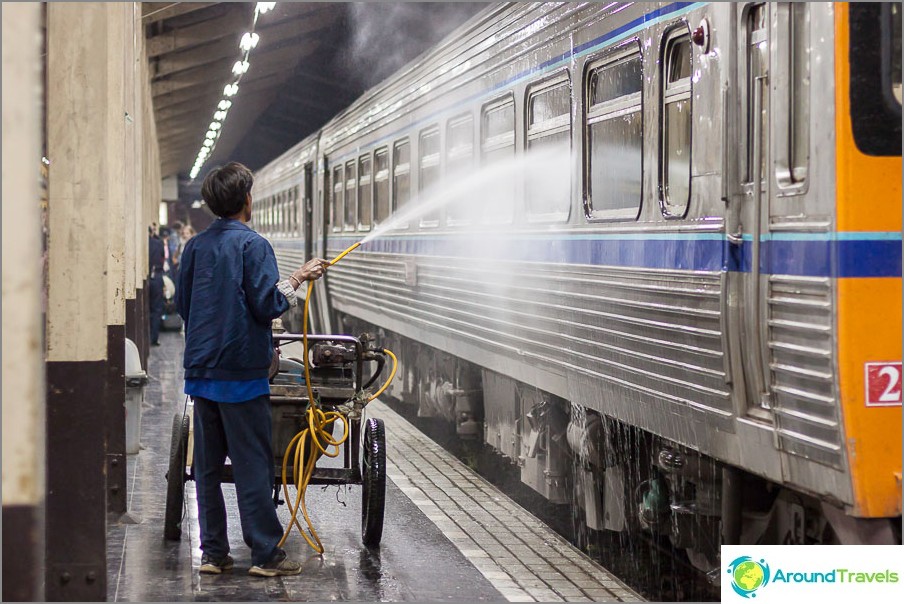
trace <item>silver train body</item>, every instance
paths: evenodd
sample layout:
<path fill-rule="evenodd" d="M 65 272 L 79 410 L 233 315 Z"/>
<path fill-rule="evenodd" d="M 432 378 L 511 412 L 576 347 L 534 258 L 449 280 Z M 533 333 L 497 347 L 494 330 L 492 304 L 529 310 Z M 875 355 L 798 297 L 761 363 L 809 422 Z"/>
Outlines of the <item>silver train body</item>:
<path fill-rule="evenodd" d="M 419 415 L 444 417 L 462 438 L 480 439 L 520 465 L 522 480 L 551 501 L 579 507 L 588 529 L 622 531 L 633 525 L 667 534 L 703 571 L 715 568 L 719 543 L 856 541 L 862 539 L 838 402 L 835 350 L 835 283 L 832 276 L 738 268 L 760 240 L 745 233 L 823 233 L 834 229 L 835 197 L 834 103 L 819 101 L 835 87 L 834 8 L 830 4 L 642 3 L 512 3 L 490 8 L 256 174 L 253 226 L 271 240 L 285 276 L 312 254 L 329 259 L 413 205 L 457 191 L 450 201 L 376 236 L 336 265 L 315 289 L 312 324 L 322 332 L 376 330 L 401 359 L 401 370 L 389 394 L 418 408 Z M 807 85 L 793 84 L 795 64 L 781 59 L 791 26 L 807 32 Z M 528 157 L 548 150 L 559 173 L 550 174 Z M 787 122 L 801 107 L 808 113 L 802 130 Z M 787 133 L 806 149 L 770 144 Z M 776 93 L 784 85 L 806 95 L 803 101 Z M 901 541 L 886 525 L 877 540 Z M 774 166 L 786 167 L 775 181 L 763 174 Z"/>

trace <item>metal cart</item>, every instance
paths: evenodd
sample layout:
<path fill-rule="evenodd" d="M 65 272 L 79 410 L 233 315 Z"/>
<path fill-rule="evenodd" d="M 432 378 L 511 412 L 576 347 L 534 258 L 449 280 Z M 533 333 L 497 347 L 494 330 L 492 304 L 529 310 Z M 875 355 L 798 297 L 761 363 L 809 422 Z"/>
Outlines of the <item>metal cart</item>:
<path fill-rule="evenodd" d="M 365 391 L 378 380 L 386 363 L 382 349 L 374 348 L 372 338 L 366 334 L 359 337 L 340 335 L 308 335 L 311 384 L 314 396 L 323 411 L 337 411 L 345 417 L 349 426 L 349 438 L 342 444 L 341 467 L 322 468 L 316 466 L 308 485 L 362 485 L 362 541 L 368 547 L 379 545 L 382 535 L 385 501 L 386 461 L 385 427 L 381 419 L 365 417 L 366 397 Z M 279 493 L 282 483 L 283 456 L 291 439 L 306 427 L 306 411 L 310 402 L 304 379 L 304 367 L 301 359 L 280 356 L 278 372 L 271 378 L 271 404 L 275 466 L 274 505 L 280 504 Z M 195 479 L 192 461 L 193 439 L 191 404 L 185 412 L 174 414 L 167 484 L 164 537 L 170 540 L 181 539 L 185 482 Z M 274 343 L 278 352 L 280 344 L 303 341 L 302 334 L 274 334 Z M 233 482 L 232 467 L 226 463 L 222 482 Z M 365 365 L 376 364 L 366 381 L 364 375 Z M 311 442 L 305 455 L 317 454 Z M 294 483 L 295 477 L 290 466 L 289 477 Z"/>

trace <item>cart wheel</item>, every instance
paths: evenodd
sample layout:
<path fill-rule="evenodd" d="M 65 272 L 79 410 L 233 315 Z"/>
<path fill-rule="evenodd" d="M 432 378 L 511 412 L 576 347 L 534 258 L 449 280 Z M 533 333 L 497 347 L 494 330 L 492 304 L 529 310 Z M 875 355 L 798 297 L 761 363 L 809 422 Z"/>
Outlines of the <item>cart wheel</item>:
<path fill-rule="evenodd" d="M 167 480 L 167 488 L 164 525 L 164 537 L 168 540 L 180 540 L 182 531 L 181 527 L 184 503 L 185 470 L 187 461 L 187 448 L 190 417 L 175 413 L 173 420 L 169 468 L 166 476 Z"/>
<path fill-rule="evenodd" d="M 385 504 L 386 466 L 386 447 L 384 423 L 379 419 L 373 418 L 366 420 L 363 429 L 363 468 L 362 475 L 363 481 L 362 504 L 362 540 L 366 546 L 371 547 L 379 545 L 382 536 Z"/>

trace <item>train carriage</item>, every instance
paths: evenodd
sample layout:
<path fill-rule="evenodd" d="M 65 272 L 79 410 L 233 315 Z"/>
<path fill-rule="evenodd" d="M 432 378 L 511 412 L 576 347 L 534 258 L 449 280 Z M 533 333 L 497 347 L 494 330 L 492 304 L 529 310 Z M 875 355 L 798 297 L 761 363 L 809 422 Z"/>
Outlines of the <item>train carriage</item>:
<path fill-rule="evenodd" d="M 254 226 L 272 240 L 283 273 L 313 254 L 330 258 L 362 238 L 364 245 L 331 270 L 315 304 L 315 324 L 324 331 L 381 330 L 402 366 L 390 395 L 418 408 L 419 415 L 443 417 L 461 438 L 481 440 L 518 463 L 523 481 L 550 501 L 578 507 L 587 529 L 621 531 L 636 527 L 668 536 L 701 571 L 716 568 L 719 543 L 901 543 L 901 20 L 899 4 L 769 3 L 515 3 L 492 6 L 257 174 Z"/>

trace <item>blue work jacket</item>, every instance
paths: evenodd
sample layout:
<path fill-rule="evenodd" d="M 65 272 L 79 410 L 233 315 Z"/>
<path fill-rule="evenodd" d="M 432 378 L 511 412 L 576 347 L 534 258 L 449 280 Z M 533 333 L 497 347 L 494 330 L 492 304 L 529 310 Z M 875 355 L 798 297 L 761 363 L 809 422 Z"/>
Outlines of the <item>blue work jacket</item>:
<path fill-rule="evenodd" d="M 247 380 L 267 377 L 273 353 L 271 322 L 289 308 L 289 302 L 276 286 L 279 276 L 275 255 L 269 242 L 240 221 L 220 218 L 204 231 L 188 241 L 182 254 L 176 296 L 177 309 L 185 322 L 185 342 L 184 365 L 186 379 Z"/>

